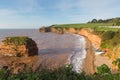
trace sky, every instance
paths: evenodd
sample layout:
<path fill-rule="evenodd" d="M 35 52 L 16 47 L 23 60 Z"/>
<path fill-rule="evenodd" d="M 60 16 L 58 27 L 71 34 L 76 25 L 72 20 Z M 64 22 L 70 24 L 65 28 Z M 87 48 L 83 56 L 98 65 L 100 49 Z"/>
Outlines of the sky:
<path fill-rule="evenodd" d="M 4 29 L 13 28 L 39 28 L 43 26 L 49 26 L 55 24 L 60 24 L 85 23 L 95 18 L 98 19 L 106 19 L 111 18 L 120 17 L 120 0 L 0 0 L 0 28 L 6 28 Z"/>

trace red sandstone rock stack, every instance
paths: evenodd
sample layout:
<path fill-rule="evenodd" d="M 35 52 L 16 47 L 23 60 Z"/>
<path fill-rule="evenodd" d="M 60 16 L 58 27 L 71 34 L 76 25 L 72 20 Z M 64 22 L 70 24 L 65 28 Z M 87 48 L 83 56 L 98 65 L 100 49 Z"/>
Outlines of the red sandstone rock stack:
<path fill-rule="evenodd" d="M 30 38 L 23 36 L 21 37 L 8 37 L 4 39 L 6 40 L 3 40 L 0 46 L 0 54 L 4 55 L 5 56 L 13 56 L 22 57 L 26 57 L 31 56 L 38 55 L 38 49 L 36 43 Z"/>

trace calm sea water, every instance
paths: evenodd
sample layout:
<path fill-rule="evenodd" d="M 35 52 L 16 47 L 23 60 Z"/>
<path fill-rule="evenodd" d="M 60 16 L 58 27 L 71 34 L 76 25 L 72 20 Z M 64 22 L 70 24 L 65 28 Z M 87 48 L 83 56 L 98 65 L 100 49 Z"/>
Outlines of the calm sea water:
<path fill-rule="evenodd" d="M 5 37 L 12 36 L 27 36 L 31 38 L 36 42 L 39 49 L 39 55 L 41 56 L 45 55 L 49 56 L 49 58 L 54 59 L 56 62 L 58 59 L 59 63 L 61 60 L 61 63 L 65 63 L 66 60 L 67 63 L 67 59 L 69 63 L 74 64 L 74 70 L 76 71 L 80 71 L 77 69 L 80 69 L 82 64 L 82 62 L 86 56 L 86 45 L 85 38 L 82 36 L 81 36 L 74 34 L 69 34 L 67 33 L 63 35 L 52 33 L 42 33 L 38 31 L 40 30 L 34 29 L 1 29 L 0 32 L 0 41 L 2 41 Z M 48 58 L 48 57 L 46 58 L 47 60 Z M 64 59 L 65 61 L 63 62 Z"/>

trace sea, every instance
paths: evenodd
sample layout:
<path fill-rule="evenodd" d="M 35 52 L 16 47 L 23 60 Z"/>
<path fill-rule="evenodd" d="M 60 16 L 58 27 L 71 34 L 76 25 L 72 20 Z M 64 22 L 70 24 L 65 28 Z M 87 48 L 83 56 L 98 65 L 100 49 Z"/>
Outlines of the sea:
<path fill-rule="evenodd" d="M 74 64 L 73 68 L 74 68 L 73 70 L 77 72 L 77 71 L 81 71 L 77 69 L 82 69 L 82 63 L 86 56 L 86 41 L 84 37 L 76 34 L 68 33 L 62 34 L 58 34 L 49 32 L 47 33 L 41 32 L 40 33 L 38 29 L 0 29 L 0 42 L 6 38 L 4 37 L 15 36 L 27 36 L 31 38 L 36 42 L 37 46 L 39 49 L 39 56 L 47 55 L 47 56 L 56 61 L 59 60 L 59 61 L 64 59 L 64 57 L 68 58 L 66 59 L 66 63 Z M 63 62 L 61 61 L 61 63 L 65 63 Z M 48 59 L 47 57 L 46 59 Z"/>

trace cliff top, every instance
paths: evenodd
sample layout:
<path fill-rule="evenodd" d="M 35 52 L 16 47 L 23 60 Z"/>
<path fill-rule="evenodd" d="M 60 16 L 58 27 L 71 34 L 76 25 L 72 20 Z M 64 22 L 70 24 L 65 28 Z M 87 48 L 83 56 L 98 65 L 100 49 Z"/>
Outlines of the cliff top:
<path fill-rule="evenodd" d="M 5 40 L 1 41 L 5 44 L 8 45 L 15 45 L 19 46 L 20 45 L 28 45 L 28 42 L 29 44 L 32 40 L 33 39 L 26 37 L 28 36 L 15 36 L 11 37 L 6 37 Z"/>

